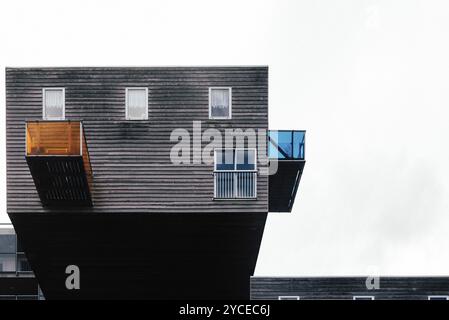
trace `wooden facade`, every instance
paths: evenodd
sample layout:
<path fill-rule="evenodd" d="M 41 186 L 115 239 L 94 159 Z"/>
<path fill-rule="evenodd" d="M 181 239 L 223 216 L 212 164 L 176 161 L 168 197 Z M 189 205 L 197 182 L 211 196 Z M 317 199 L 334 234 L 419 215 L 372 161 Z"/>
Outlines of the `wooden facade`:
<path fill-rule="evenodd" d="M 286 299 L 293 300 L 294 298 L 302 300 L 353 300 L 354 297 L 365 298 L 371 297 L 375 300 L 428 300 L 430 296 L 439 297 L 449 297 L 449 277 L 380 277 L 378 288 L 368 289 L 366 283 L 367 277 L 255 277 L 251 277 L 251 300 L 273 300 Z"/>
<path fill-rule="evenodd" d="M 268 209 L 268 177 L 259 174 L 257 180 L 257 200 L 214 201 L 213 165 L 195 164 L 173 165 L 170 160 L 170 150 L 176 143 L 169 140 L 172 130 L 179 128 L 188 130 L 192 138 L 192 121 L 201 121 L 203 131 L 212 128 L 217 129 L 224 133 L 225 129 L 268 129 L 268 67 L 159 67 L 155 68 L 6 68 L 7 163 L 8 213 L 34 213 L 54 211 L 42 205 L 25 159 L 25 121 L 42 120 L 42 88 L 65 88 L 65 120 L 82 121 L 92 166 L 94 186 L 92 192 L 93 207 L 78 209 L 83 212 L 127 213 L 234 212 L 257 212 L 266 213 Z M 148 87 L 148 120 L 125 120 L 125 90 L 129 87 Z M 232 87 L 232 119 L 209 120 L 209 87 Z M 263 160 L 267 150 L 259 150 L 258 159 Z M 202 141 L 203 148 L 210 141 Z"/>
<path fill-rule="evenodd" d="M 268 210 L 268 176 L 257 173 L 257 197 L 253 199 L 214 200 L 214 164 L 195 163 L 176 165 L 170 161 L 170 150 L 177 143 L 169 140 L 174 129 L 186 129 L 193 141 L 193 121 L 201 122 L 202 130 L 217 129 L 223 134 L 226 129 L 268 130 L 268 67 L 158 67 L 154 68 L 6 68 L 7 165 L 7 210 L 45 297 L 49 299 L 243 299 L 249 298 L 249 278 L 254 272 Z M 33 164 L 29 167 L 26 160 L 26 123 L 42 120 L 43 88 L 65 88 L 65 120 L 81 121 L 93 175 L 90 191 L 92 206 L 81 207 L 60 203 L 55 207 L 42 202 L 33 179 Z M 209 87 L 232 87 L 232 119 L 209 120 Z M 125 120 L 126 87 L 148 88 L 148 120 Z M 65 286 L 65 268 L 69 265 L 80 266 L 81 290 L 68 290 Z M 266 148 L 258 149 L 258 171 L 266 167 Z M 28 152 L 51 153 L 56 149 L 31 145 Z M 47 167 L 51 157 L 36 161 Z M 200 140 L 201 149 L 210 142 Z M 39 174 L 46 168 L 36 168 Z"/>

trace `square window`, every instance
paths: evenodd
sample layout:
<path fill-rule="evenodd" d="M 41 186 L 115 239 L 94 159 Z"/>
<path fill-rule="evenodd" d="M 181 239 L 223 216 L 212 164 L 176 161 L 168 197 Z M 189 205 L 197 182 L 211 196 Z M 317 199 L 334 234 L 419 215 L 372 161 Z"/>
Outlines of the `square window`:
<path fill-rule="evenodd" d="M 228 88 L 215 88 L 209 88 L 209 119 L 231 119 L 232 99 L 232 89 L 227 87 Z"/>
<path fill-rule="evenodd" d="M 65 88 L 43 88 L 43 120 L 65 120 Z"/>
<path fill-rule="evenodd" d="M 148 120 L 148 88 L 126 88 L 126 120 Z"/>

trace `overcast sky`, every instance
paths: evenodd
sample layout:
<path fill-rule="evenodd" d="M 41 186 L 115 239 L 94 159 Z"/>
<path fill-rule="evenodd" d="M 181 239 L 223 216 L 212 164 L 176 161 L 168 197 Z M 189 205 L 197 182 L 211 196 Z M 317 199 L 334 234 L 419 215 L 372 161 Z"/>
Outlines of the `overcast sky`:
<path fill-rule="evenodd" d="M 289 214 L 269 214 L 256 272 L 257 275 L 359 275 L 374 271 L 391 275 L 449 275 L 449 40 L 449 1 L 424 0 L 352 0 L 302 1 L 298 0 L 156 1 L 9 1 L 1 0 L 0 5 L 0 109 L 1 177 L 0 222 L 9 222 L 6 212 L 4 66 L 54 66 L 269 65 L 270 129 L 307 129 L 306 164 L 293 212 Z"/>

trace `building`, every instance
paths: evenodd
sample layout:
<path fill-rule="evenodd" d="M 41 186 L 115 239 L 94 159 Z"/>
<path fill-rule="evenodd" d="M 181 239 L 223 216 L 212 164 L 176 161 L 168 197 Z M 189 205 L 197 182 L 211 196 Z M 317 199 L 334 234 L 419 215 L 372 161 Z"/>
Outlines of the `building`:
<path fill-rule="evenodd" d="M 93 68 L 6 68 L 7 163 L 7 211 L 46 299 L 146 298 L 151 299 L 247 299 L 249 295 L 249 278 L 253 275 L 268 212 L 291 212 L 304 166 L 305 131 L 268 131 L 268 67 L 189 67 L 113 68 L 97 67 Z M 78 269 L 79 289 L 65 284 L 74 267 Z M 218 143 L 219 138 L 225 141 L 231 135 L 230 144 Z"/>
<path fill-rule="evenodd" d="M 448 300 L 449 296 L 449 277 L 382 277 L 377 278 L 369 277 L 253 277 L 251 279 L 251 299 L 254 300 Z"/>
<path fill-rule="evenodd" d="M 14 230 L 10 224 L 0 224 L 0 300 L 34 300 L 43 299 L 43 297 L 40 293 L 37 281 L 33 273 L 20 244 L 17 240 Z"/>

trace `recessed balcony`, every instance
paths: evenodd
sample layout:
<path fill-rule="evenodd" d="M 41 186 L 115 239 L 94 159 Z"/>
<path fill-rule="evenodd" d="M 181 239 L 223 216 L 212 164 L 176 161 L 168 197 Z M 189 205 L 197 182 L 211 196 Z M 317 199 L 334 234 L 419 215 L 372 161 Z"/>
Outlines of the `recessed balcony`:
<path fill-rule="evenodd" d="M 293 130 L 270 130 L 268 134 L 268 154 L 270 166 L 273 170 L 269 177 L 269 212 L 291 212 L 293 206 L 300 181 L 305 163 L 305 131 Z"/>
<path fill-rule="evenodd" d="M 26 126 L 26 159 L 41 201 L 44 206 L 92 206 L 91 194 L 93 185 L 93 178 L 88 149 L 81 121 L 27 121 Z"/>

